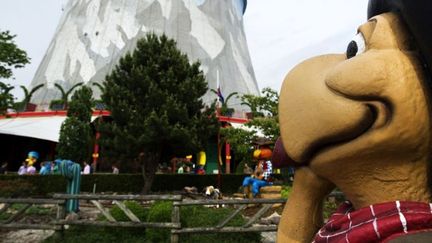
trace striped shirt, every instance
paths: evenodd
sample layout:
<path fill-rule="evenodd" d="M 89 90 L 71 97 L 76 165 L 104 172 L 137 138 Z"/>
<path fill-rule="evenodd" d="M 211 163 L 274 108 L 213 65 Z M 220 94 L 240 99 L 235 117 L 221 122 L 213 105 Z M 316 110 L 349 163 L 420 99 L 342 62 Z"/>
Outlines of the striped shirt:
<path fill-rule="evenodd" d="M 355 210 L 350 202 L 343 203 L 335 213 L 331 217 L 327 223 L 322 227 L 316 235 L 314 241 L 315 243 L 332 242 L 385 242 L 399 236 L 423 231 L 432 230 L 432 204 L 416 202 L 395 201 L 392 202 L 377 204 Z"/>

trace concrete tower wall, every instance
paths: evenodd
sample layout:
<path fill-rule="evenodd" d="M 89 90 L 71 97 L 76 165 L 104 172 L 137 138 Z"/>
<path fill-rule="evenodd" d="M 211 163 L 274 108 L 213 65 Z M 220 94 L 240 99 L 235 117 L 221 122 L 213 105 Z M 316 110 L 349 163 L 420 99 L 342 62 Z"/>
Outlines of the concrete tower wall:
<path fill-rule="evenodd" d="M 246 0 L 69 0 L 55 35 L 41 63 L 31 84 L 32 87 L 42 83 L 46 84 L 43 89 L 35 93 L 32 102 L 40 105 L 41 109 L 46 109 L 52 99 L 60 98 L 60 92 L 54 87 L 54 83 L 60 83 L 66 90 L 79 82 L 89 83 L 103 81 L 107 74 L 125 53 L 134 49 L 138 39 L 144 37 L 146 33 L 151 31 L 160 34 L 164 33 L 177 41 L 178 47 L 194 61 L 200 60 L 210 88 L 217 89 L 217 76 L 219 76 L 221 90 L 225 96 L 234 91 L 244 94 L 258 94 L 258 88 L 251 63 L 243 26 L 243 14 L 246 8 Z M 204 102 L 209 103 L 216 98 L 214 94 L 209 92 L 204 97 Z M 240 109 L 239 101 L 234 99 L 229 104 Z M 100 91 L 95 87 L 94 91 L 97 97 Z"/>

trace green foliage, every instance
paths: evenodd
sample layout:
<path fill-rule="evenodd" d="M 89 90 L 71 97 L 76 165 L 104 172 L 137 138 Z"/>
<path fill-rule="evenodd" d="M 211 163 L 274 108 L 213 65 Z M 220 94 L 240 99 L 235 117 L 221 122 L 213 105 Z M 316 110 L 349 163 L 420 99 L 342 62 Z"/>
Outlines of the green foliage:
<path fill-rule="evenodd" d="M 92 92 L 90 88 L 84 86 L 73 95 L 67 115 L 68 117 L 63 123 L 61 127 L 59 142 L 56 148 L 59 158 L 71 160 L 80 163 L 85 160 L 89 159 L 92 139 L 92 133 L 90 125 L 92 110 L 93 99 L 92 98 Z"/>
<path fill-rule="evenodd" d="M 0 192 L 0 196 L 3 197 L 11 197 L 18 196 L 27 195 L 31 194 L 34 190 L 34 186 L 29 181 L 23 180 L 19 180 L 19 178 L 16 178 L 16 180 L 0 180 L 0 188 L 1 188 Z"/>
<path fill-rule="evenodd" d="M 142 221 L 146 221 L 148 216 L 148 212 L 149 210 L 142 207 L 138 202 L 134 201 L 128 201 L 124 202 L 125 206 L 136 216 Z M 110 212 L 112 216 L 117 220 L 115 221 L 130 221 L 130 220 L 126 214 L 116 205 L 110 209 Z"/>
<path fill-rule="evenodd" d="M 260 129 L 260 130 L 264 136 L 272 141 L 276 141 L 277 139 L 280 135 L 280 131 L 278 118 L 277 116 L 275 117 L 258 117 L 251 120 L 245 124 L 246 126 Z"/>
<path fill-rule="evenodd" d="M 275 141 L 279 136 L 278 105 L 279 98 L 277 92 L 269 88 L 264 88 L 262 91 L 262 96 L 249 95 L 244 95 L 240 98 L 243 102 L 242 104 L 250 107 L 254 118 L 245 124 L 245 125 L 253 129 L 250 130 L 260 130 L 266 138 Z M 236 172 L 242 172 L 245 163 L 247 163 L 253 168 L 250 162 L 252 159 L 252 153 L 251 148 L 253 141 L 257 138 L 254 131 L 246 131 L 242 129 L 229 128 L 220 129 L 223 141 L 230 143 L 235 156 L 234 158 L 239 165 Z"/>
<path fill-rule="evenodd" d="M 91 130 L 89 124 L 81 121 L 75 117 L 68 117 L 63 123 L 61 127 L 60 134 L 59 142 L 56 148 L 58 157 L 64 159 L 71 160 L 80 163 L 88 159 L 89 157 L 89 144 L 91 141 Z"/>
<path fill-rule="evenodd" d="M 279 126 L 278 113 L 278 108 L 279 98 L 278 93 L 270 88 L 264 88 L 261 92 L 263 96 L 245 95 L 241 97 L 243 103 L 241 103 L 250 107 L 253 114 L 253 119 L 249 121 L 246 125 L 250 127 L 254 127 L 260 129 L 265 137 L 273 141 L 276 141 L 280 134 Z"/>
<path fill-rule="evenodd" d="M 65 243 L 74 243 L 78 242 L 85 243 L 91 243 L 96 242 L 101 243 L 122 242 L 133 243 L 150 242 L 145 240 L 144 229 L 115 228 L 111 227 L 105 227 L 107 228 L 92 226 L 70 226 L 70 228 L 64 232 L 64 237 L 62 237 L 61 242 L 57 237 L 52 236 L 45 240 L 44 243 L 56 243 L 60 242 Z"/>
<path fill-rule="evenodd" d="M 32 206 L 26 210 L 26 215 L 37 215 L 41 216 L 46 215 L 51 215 L 55 214 L 56 210 L 53 210 L 53 208 L 45 207 L 38 205 L 34 205 Z"/>
<path fill-rule="evenodd" d="M 334 201 L 330 201 L 326 200 L 325 202 L 324 200 L 323 211 L 323 218 L 325 219 L 329 219 L 332 214 L 337 210 L 338 206 L 338 204 Z"/>
<path fill-rule="evenodd" d="M 158 201 L 160 202 L 156 202 L 151 206 L 150 211 L 148 215 L 148 222 L 171 222 L 171 215 L 172 209 L 173 207 L 172 202 L 166 201 Z"/>
<path fill-rule="evenodd" d="M 198 227 L 215 226 L 229 216 L 235 210 L 232 208 L 209 208 L 201 206 L 190 206 L 181 208 L 181 222 L 183 227 Z M 180 242 L 224 242 L 228 243 L 233 242 L 243 242 L 248 243 L 257 242 L 261 242 L 261 238 L 259 233 L 255 233 L 226 233 L 222 234 L 218 233 L 208 234 L 197 234 L 181 235 Z M 241 215 L 238 215 L 228 223 L 227 226 L 241 226 L 246 222 Z"/>
<path fill-rule="evenodd" d="M 65 231 L 64 242 L 113 242 L 117 241 L 124 242 L 170 242 L 170 229 L 155 229 L 149 228 L 145 230 L 141 229 L 111 228 L 83 227 L 73 227 Z M 181 208 L 181 223 L 183 227 L 198 227 L 215 226 L 234 212 L 234 208 L 208 208 L 201 206 L 189 206 Z M 180 242 L 218 242 L 229 243 L 233 242 L 248 243 L 260 242 L 261 238 L 259 233 L 214 233 L 212 234 L 195 234 L 181 235 Z M 146 222 L 171 222 L 172 202 L 160 201 L 162 202 L 155 202 L 149 209 L 145 209 L 135 202 L 131 208 L 128 204 L 129 209 L 148 213 Z M 233 218 L 227 226 L 241 226 L 246 222 L 240 214 Z M 110 211 L 112 215 L 117 214 L 113 207 Z M 55 242 L 51 236 L 46 242 Z M 117 215 L 116 219 L 122 219 L 122 218 Z"/>
<path fill-rule="evenodd" d="M 65 109 L 65 105 L 63 100 L 61 99 L 53 99 L 55 100 L 51 100 L 50 105 L 50 110 L 63 110 Z"/>
<path fill-rule="evenodd" d="M 222 137 L 222 142 L 226 142 L 230 144 L 235 156 L 236 163 L 246 163 L 252 161 L 252 153 L 251 149 L 252 143 L 256 136 L 253 131 L 247 131 L 243 129 L 237 129 L 230 127 L 220 129 L 221 139 Z"/>
<path fill-rule="evenodd" d="M 15 109 L 18 110 L 25 111 L 27 107 L 27 105 L 30 101 L 33 95 L 37 90 L 41 89 L 44 85 L 45 84 L 39 84 L 31 89 L 30 91 L 24 86 L 20 86 L 24 93 L 24 97 L 22 101 L 20 102 L 16 102 L 15 105 Z"/>
<path fill-rule="evenodd" d="M 281 198 L 283 198 L 288 199 L 292 189 L 292 187 L 287 185 L 285 185 L 282 187 L 281 194 Z"/>
<path fill-rule="evenodd" d="M 4 175 L 0 177 L 0 197 L 16 197 L 41 196 L 46 195 L 52 192 L 65 192 L 66 184 L 64 178 L 60 176 L 28 176 L 8 175 Z"/>
<path fill-rule="evenodd" d="M 10 92 L 14 87 L 11 86 L 2 82 L 0 82 L 0 116 L 6 114 L 8 108 L 12 108 L 14 105 L 14 98 L 12 94 Z M 1 49 L 0 51 L 1 53 Z"/>
<path fill-rule="evenodd" d="M 225 102 L 220 109 L 220 114 L 223 116 L 231 117 L 235 110 L 233 109 L 235 108 L 229 108 L 226 104 Z"/>
<path fill-rule="evenodd" d="M 220 114 L 223 116 L 226 116 L 231 117 L 234 112 L 234 109 L 229 107 L 228 104 L 229 100 L 233 97 L 238 97 L 238 92 L 232 92 L 225 98 L 224 102 L 221 102 Z M 218 94 L 217 90 L 213 89 L 210 90 L 210 91 L 217 95 L 219 95 Z"/>
<path fill-rule="evenodd" d="M 54 85 L 61 93 L 61 99 L 65 109 L 66 108 L 68 107 L 68 101 L 70 94 L 72 94 L 73 91 L 80 86 L 81 86 L 85 83 L 81 82 L 79 82 L 74 85 L 69 89 L 66 92 L 65 89 L 59 84 L 55 83 Z"/>
<path fill-rule="evenodd" d="M 30 59 L 27 56 L 26 52 L 18 48 L 14 41 L 15 35 L 11 35 L 9 31 L 0 31 L 0 78 L 11 78 L 13 74 L 12 72 L 12 68 L 23 68 L 26 64 L 30 63 Z"/>
<path fill-rule="evenodd" d="M 30 59 L 27 56 L 26 52 L 22 50 L 17 47 L 14 41 L 15 35 L 11 35 L 9 31 L 0 31 L 0 79 L 2 78 L 7 79 L 13 77 L 12 68 L 23 68 L 26 64 L 30 63 Z M 7 83 L 0 82 L 0 116 L 6 114 L 8 108 L 14 108 L 14 98 L 10 91 L 14 88 Z"/>
<path fill-rule="evenodd" d="M 38 175 L 28 176 L 21 176 L 9 174 L 0 176 L 0 197 L 17 197 L 40 196 L 46 196 L 55 193 L 64 193 L 66 189 L 66 180 L 60 175 L 56 175 L 42 176 Z M 139 193 L 143 185 L 142 174 L 121 174 L 117 175 L 107 174 L 82 175 L 81 188 L 81 192 L 93 192 L 93 188 L 96 184 L 96 193 L 107 192 L 111 192 L 127 194 L 132 193 Z M 195 186 L 200 190 L 209 185 L 218 185 L 218 176 L 213 174 L 203 175 L 181 174 L 156 174 L 153 186 L 153 190 L 159 192 L 169 192 L 182 190 L 186 186 Z M 230 174 L 226 175 L 221 175 L 221 191 L 224 193 L 232 193 L 237 191 L 244 178 L 243 174 Z M 281 179 L 281 175 L 273 175 L 277 180 Z"/>
<path fill-rule="evenodd" d="M 67 115 L 69 117 L 75 117 L 79 119 L 80 121 L 89 123 L 91 121 L 93 101 L 94 103 L 94 101 L 92 97 L 92 91 L 89 87 L 83 86 L 81 89 L 74 93 L 74 94 L 70 103 L 68 108 Z"/>
<path fill-rule="evenodd" d="M 101 144 L 103 148 L 102 153 L 114 160 L 122 160 L 129 163 L 140 162 L 147 182 L 151 186 L 151 177 L 155 173 L 157 166 L 162 160 L 163 156 L 193 154 L 204 148 L 209 136 L 216 133 L 218 126 L 217 120 L 210 108 L 206 110 L 201 97 L 207 92 L 207 84 L 198 62 L 190 64 L 188 58 L 177 49 L 175 41 L 168 38 L 164 35 L 159 37 L 154 34 L 150 34 L 138 41 L 137 48 L 134 52 L 123 57 L 110 75 L 106 77 L 102 98 L 112 116 L 113 122 L 104 124 L 101 128 Z"/>
<path fill-rule="evenodd" d="M 173 207 L 172 202 L 166 201 L 161 201 L 153 204 L 150 209 L 147 220 L 149 222 L 171 222 L 171 216 Z M 146 229 L 146 240 L 152 242 L 169 242 L 170 233 L 170 229 L 152 229 L 148 228 L 150 229 Z"/>
<path fill-rule="evenodd" d="M 20 101 L 22 102 L 14 102 L 13 105 L 13 109 L 14 109 L 19 112 L 24 111 L 25 111 L 26 106 L 24 102 Z"/>
<path fill-rule="evenodd" d="M 249 94 L 244 95 L 241 97 L 242 105 L 248 105 L 254 117 L 273 116 L 278 116 L 278 109 L 279 97 L 278 92 L 269 88 L 264 88 L 261 92 L 263 96 L 257 96 Z"/>

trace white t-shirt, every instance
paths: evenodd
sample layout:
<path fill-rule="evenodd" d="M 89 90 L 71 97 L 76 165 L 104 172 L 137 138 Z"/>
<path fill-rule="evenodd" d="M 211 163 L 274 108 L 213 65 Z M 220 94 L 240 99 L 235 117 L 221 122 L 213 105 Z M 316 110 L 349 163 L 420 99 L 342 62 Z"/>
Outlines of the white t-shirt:
<path fill-rule="evenodd" d="M 90 165 L 87 164 L 84 168 L 83 170 L 83 174 L 90 174 L 91 168 L 90 169 Z"/>

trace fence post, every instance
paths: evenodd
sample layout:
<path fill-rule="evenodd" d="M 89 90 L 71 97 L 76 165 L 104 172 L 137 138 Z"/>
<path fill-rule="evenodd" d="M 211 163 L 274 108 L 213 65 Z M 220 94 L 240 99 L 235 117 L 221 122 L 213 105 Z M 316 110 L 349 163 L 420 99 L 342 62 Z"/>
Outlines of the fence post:
<path fill-rule="evenodd" d="M 173 203 L 172 219 L 172 223 L 175 224 L 180 225 L 176 228 L 181 228 L 180 221 L 180 206 L 176 203 L 179 203 L 176 201 L 174 202 Z M 179 241 L 179 235 L 180 234 L 172 232 L 176 229 L 171 229 L 171 243 L 178 243 Z"/>
<path fill-rule="evenodd" d="M 66 201 L 65 199 L 62 203 L 58 204 L 57 203 L 57 208 L 56 221 L 64 220 L 66 216 Z M 63 224 L 61 225 L 57 225 L 54 235 L 54 239 L 59 240 L 63 239 L 64 233 L 64 226 Z"/>

